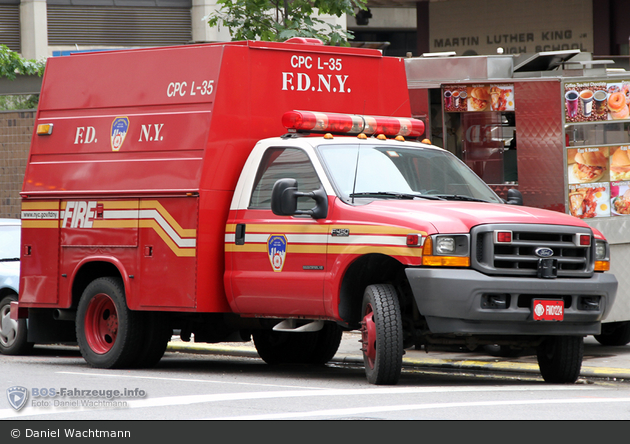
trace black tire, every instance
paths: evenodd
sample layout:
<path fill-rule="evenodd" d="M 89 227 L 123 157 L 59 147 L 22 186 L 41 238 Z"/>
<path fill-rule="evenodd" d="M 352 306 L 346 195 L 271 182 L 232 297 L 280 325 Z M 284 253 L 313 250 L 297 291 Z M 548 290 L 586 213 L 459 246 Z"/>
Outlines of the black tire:
<path fill-rule="evenodd" d="M 317 341 L 317 335 L 312 332 L 306 333 L 266 330 L 254 330 L 252 333 L 252 338 L 259 356 L 269 365 L 300 364 L 304 364 L 308 359 L 308 353 L 315 348 Z"/>
<path fill-rule="evenodd" d="M 152 368 L 162 359 L 173 333 L 172 327 L 169 325 L 167 317 L 164 313 L 156 312 L 143 312 L 141 314 L 144 319 L 145 328 L 139 354 L 133 366 L 137 368 Z"/>
<path fill-rule="evenodd" d="M 327 322 L 319 332 L 288 332 L 268 330 L 256 330 L 252 332 L 252 337 L 259 356 L 269 365 L 298 364 L 316 366 L 323 365 L 331 360 L 337 352 L 342 336 L 342 329 L 336 324 Z"/>
<path fill-rule="evenodd" d="M 370 383 L 378 385 L 397 385 L 402 370 L 403 340 L 401 309 L 395 288 L 390 285 L 380 284 L 368 286 L 364 293 L 361 318 L 362 348 L 364 360 L 366 377 Z"/>
<path fill-rule="evenodd" d="M 13 294 L 4 297 L 0 302 L 0 353 L 6 355 L 21 355 L 28 354 L 33 348 L 34 344 L 27 341 L 27 319 L 21 319 L 17 321 L 10 319 L 10 303 L 18 300 L 17 295 Z"/>
<path fill-rule="evenodd" d="M 574 383 L 578 378 L 580 373 L 583 357 L 584 345 L 582 337 L 570 336 L 549 336 L 537 348 L 537 358 L 540 371 L 545 382 L 552 383 Z"/>
<path fill-rule="evenodd" d="M 124 287 L 121 278 L 104 277 L 93 280 L 85 289 L 78 305 L 76 323 L 76 332 L 77 340 L 82 356 L 92 366 L 98 368 L 132 368 L 141 354 L 141 348 L 143 344 L 144 320 L 142 313 L 129 310 L 126 303 Z"/>
<path fill-rule="evenodd" d="M 625 322 L 617 322 L 602 324 L 602 333 L 599 335 L 594 335 L 594 337 L 601 345 L 610 346 L 623 346 L 630 343 L 630 320 Z"/>
<path fill-rule="evenodd" d="M 343 331 L 337 324 L 331 323 L 326 323 L 321 331 L 315 332 L 317 338 L 314 346 L 311 352 L 307 356 L 306 364 L 317 366 L 323 365 L 332 360 L 338 350 L 342 337 Z"/>

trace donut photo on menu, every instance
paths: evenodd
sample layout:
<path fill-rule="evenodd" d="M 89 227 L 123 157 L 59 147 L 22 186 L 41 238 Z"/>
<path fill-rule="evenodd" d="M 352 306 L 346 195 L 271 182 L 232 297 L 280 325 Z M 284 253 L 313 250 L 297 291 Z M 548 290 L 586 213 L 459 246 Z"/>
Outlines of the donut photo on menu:
<path fill-rule="evenodd" d="M 609 117 L 613 120 L 628 119 L 629 115 L 629 111 L 628 104 L 626 101 L 626 96 L 623 91 L 619 88 L 608 89 L 614 92 L 611 92 L 608 98 L 607 104 L 609 112 Z"/>

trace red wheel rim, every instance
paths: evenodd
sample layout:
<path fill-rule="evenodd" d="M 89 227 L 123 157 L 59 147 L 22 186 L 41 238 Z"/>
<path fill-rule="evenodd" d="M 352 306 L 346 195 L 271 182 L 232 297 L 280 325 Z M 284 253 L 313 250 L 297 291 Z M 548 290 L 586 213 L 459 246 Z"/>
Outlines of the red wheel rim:
<path fill-rule="evenodd" d="M 371 304 L 366 305 L 365 314 L 361 323 L 362 349 L 364 355 L 370 368 L 373 370 L 376 358 L 376 328 L 374 320 L 373 311 Z"/>
<path fill-rule="evenodd" d="M 118 329 L 118 321 L 116 308 L 112 299 L 107 294 L 97 294 L 90 302 L 87 308 L 85 319 L 85 334 L 88 344 L 93 351 L 98 354 L 104 354 L 111 350 L 116 340 Z"/>

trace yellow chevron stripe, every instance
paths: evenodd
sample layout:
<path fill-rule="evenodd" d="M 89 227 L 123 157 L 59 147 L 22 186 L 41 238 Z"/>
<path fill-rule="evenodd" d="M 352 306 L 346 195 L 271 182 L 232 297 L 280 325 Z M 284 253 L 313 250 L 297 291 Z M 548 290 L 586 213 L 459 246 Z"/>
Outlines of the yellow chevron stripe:
<path fill-rule="evenodd" d="M 375 253 L 385 254 L 391 256 L 403 256 L 422 257 L 422 248 L 398 247 L 393 247 L 370 245 L 352 245 L 329 245 L 328 254 L 335 254 L 343 255 L 354 254 L 361 255 Z"/>
<path fill-rule="evenodd" d="M 175 244 L 175 243 L 155 220 L 151 219 L 152 220 L 139 220 L 139 228 L 152 228 L 167 245 L 174 253 L 178 257 L 196 257 L 196 248 L 181 248 Z"/>
<path fill-rule="evenodd" d="M 57 219 L 49 220 L 37 220 L 24 219 L 22 222 L 22 228 L 59 228 L 59 222 Z"/>
<path fill-rule="evenodd" d="M 369 234 L 377 234 L 404 235 L 412 233 L 420 234 L 426 237 L 427 233 L 423 231 L 416 231 L 410 228 L 390 226 L 364 225 L 347 225 L 343 224 L 327 225 L 295 224 L 247 224 L 247 232 L 252 233 L 315 233 L 328 234 L 332 229 L 341 228 L 350 230 L 350 235 Z M 226 224 L 226 233 L 235 233 L 236 228 L 236 224 Z"/>
<path fill-rule="evenodd" d="M 186 229 L 182 228 L 179 224 L 161 204 L 158 200 L 154 200 L 141 201 L 140 209 L 144 210 L 149 209 L 156 209 L 178 234 L 181 237 L 196 237 L 197 229 Z"/>
<path fill-rule="evenodd" d="M 287 253 L 298 253 L 325 254 L 352 255 L 361 255 L 373 253 L 377 253 L 395 256 L 422 257 L 422 248 L 397 247 L 392 247 L 368 245 L 339 245 L 329 246 L 328 251 L 325 245 L 303 245 L 287 244 Z M 267 253 L 267 244 L 249 244 L 238 246 L 232 243 L 225 243 L 225 252 L 256 253 Z"/>
<path fill-rule="evenodd" d="M 55 211 L 59 209 L 58 203 L 55 201 L 49 201 L 43 202 L 21 202 L 21 210 L 55 210 Z"/>
<path fill-rule="evenodd" d="M 287 253 L 298 253 L 321 254 L 326 254 L 326 245 L 303 245 L 289 244 L 287 247 Z M 232 243 L 227 244 L 225 244 L 225 251 L 230 252 L 252 252 L 267 253 L 267 244 L 249 244 L 238 246 Z"/>

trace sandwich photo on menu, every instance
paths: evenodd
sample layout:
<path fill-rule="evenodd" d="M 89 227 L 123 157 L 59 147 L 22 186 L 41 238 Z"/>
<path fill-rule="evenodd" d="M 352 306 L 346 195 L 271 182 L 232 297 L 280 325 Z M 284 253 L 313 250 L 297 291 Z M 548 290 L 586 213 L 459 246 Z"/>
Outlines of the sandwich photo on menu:
<path fill-rule="evenodd" d="M 601 148 L 596 149 L 588 149 L 584 150 L 578 149 L 572 149 L 568 150 L 567 155 L 569 167 L 569 183 L 590 183 L 608 179 L 605 175 L 608 168 L 608 153 L 607 149 Z"/>
<path fill-rule="evenodd" d="M 490 99 L 490 95 L 487 87 L 472 87 L 468 96 L 468 105 L 470 111 L 483 111 L 488 107 Z"/>
<path fill-rule="evenodd" d="M 611 181 L 630 180 L 630 157 L 628 151 L 628 147 L 619 147 L 613 148 L 613 150 L 610 161 L 610 177 Z"/>

